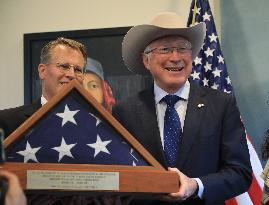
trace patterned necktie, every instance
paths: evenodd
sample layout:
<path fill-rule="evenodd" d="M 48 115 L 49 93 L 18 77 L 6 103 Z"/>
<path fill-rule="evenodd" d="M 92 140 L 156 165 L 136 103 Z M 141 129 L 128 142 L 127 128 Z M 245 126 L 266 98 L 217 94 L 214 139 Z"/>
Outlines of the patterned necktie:
<path fill-rule="evenodd" d="M 169 167 L 174 167 L 176 166 L 177 156 L 179 145 L 180 139 L 182 136 L 182 132 L 180 120 L 177 112 L 174 106 L 177 101 L 181 98 L 175 95 L 167 95 L 162 99 L 166 102 L 167 106 L 165 113 L 164 122 L 164 150 L 166 159 L 168 163 Z"/>

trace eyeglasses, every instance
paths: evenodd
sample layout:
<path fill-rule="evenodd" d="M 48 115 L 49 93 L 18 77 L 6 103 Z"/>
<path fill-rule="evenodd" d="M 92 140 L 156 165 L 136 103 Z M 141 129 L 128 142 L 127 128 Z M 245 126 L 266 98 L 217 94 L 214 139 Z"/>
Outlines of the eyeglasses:
<path fill-rule="evenodd" d="M 56 65 L 55 63 L 56 67 L 60 69 L 61 71 L 66 73 L 72 68 L 74 69 L 74 73 L 77 75 L 83 75 L 83 68 L 80 68 L 82 67 L 76 65 L 72 65 L 68 63 L 56 63 Z"/>
<path fill-rule="evenodd" d="M 146 54 L 148 54 L 152 52 L 152 53 L 163 54 L 170 54 L 174 52 L 175 50 L 177 53 L 184 54 L 191 52 L 191 44 L 190 46 L 182 47 L 160 47 L 154 48 L 150 50 L 143 52 Z"/>

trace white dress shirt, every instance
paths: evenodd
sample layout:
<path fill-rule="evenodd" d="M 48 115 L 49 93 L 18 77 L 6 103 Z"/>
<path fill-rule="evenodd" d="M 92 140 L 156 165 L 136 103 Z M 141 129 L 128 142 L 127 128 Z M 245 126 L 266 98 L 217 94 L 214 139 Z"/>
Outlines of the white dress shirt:
<path fill-rule="evenodd" d="M 41 97 L 41 104 L 42 106 L 47 103 L 47 101 L 43 95 Z"/>
<path fill-rule="evenodd" d="M 163 90 L 154 82 L 154 88 L 155 102 L 156 110 L 158 125 L 159 127 L 161 140 L 163 148 L 164 150 L 164 118 L 167 105 L 164 101 L 160 101 L 168 94 L 170 94 Z M 179 100 L 174 106 L 179 116 L 182 128 L 182 133 L 184 129 L 184 124 L 186 113 L 189 96 L 190 90 L 190 85 L 189 81 L 185 81 L 187 82 L 176 92 L 172 94 L 175 95 L 179 96 L 179 97 L 184 100 Z M 198 195 L 201 199 L 204 190 L 204 186 L 199 178 L 194 178 L 197 182 L 198 186 Z"/>

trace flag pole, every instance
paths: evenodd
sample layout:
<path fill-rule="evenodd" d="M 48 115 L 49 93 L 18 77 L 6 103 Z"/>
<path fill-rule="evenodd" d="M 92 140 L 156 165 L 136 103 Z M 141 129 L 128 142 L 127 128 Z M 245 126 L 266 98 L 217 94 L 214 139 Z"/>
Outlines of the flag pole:
<path fill-rule="evenodd" d="M 196 24 L 195 23 L 196 11 L 197 13 L 196 9 L 197 10 L 196 4 L 196 0 L 194 2 L 194 9 L 192 19 L 192 25 Z"/>

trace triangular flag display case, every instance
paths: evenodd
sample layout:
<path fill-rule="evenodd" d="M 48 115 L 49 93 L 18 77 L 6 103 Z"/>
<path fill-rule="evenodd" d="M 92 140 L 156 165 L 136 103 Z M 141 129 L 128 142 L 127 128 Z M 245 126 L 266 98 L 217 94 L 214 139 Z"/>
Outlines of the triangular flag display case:
<path fill-rule="evenodd" d="M 1 168 L 11 171 L 17 174 L 24 189 L 28 191 L 52 191 L 67 192 L 74 191 L 83 192 L 96 191 L 100 192 L 143 193 L 170 193 L 178 191 L 179 182 L 178 175 L 174 172 L 165 170 L 137 140 L 76 81 L 74 80 L 64 87 L 59 94 L 58 94 L 36 112 L 10 135 L 4 140 L 7 162 Z"/>

